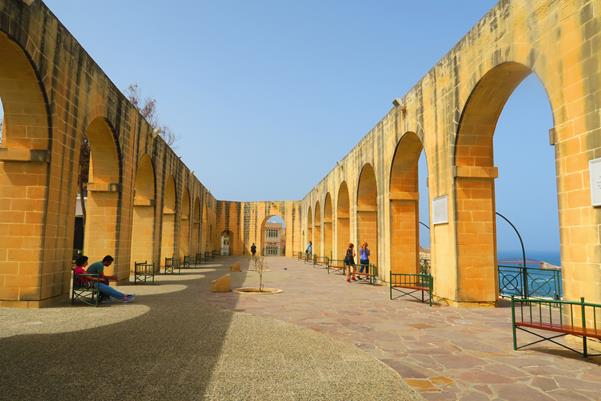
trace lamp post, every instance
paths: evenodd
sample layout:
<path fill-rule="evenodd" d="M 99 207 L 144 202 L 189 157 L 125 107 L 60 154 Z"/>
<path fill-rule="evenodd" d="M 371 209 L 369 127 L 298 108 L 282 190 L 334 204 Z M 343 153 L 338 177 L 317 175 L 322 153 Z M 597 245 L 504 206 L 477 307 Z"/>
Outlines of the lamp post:
<path fill-rule="evenodd" d="M 500 213 L 496 211 L 496 214 L 508 223 L 512 227 L 516 234 L 520 242 L 521 247 L 522 251 L 523 271 L 522 277 L 523 283 L 522 288 L 524 297 L 528 299 L 528 280 L 526 262 L 525 247 L 521 236 L 519 232 L 516 227 L 512 224 L 510 220 Z"/>

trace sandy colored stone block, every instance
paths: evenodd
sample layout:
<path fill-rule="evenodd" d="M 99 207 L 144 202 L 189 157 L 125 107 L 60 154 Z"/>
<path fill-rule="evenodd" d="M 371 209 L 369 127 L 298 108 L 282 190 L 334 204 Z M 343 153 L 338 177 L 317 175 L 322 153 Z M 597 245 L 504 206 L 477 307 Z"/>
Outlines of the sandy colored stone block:
<path fill-rule="evenodd" d="M 214 292 L 230 292 L 231 290 L 231 278 L 230 274 L 226 274 L 226 275 L 220 277 L 212 281 L 211 282 L 211 291 Z"/>

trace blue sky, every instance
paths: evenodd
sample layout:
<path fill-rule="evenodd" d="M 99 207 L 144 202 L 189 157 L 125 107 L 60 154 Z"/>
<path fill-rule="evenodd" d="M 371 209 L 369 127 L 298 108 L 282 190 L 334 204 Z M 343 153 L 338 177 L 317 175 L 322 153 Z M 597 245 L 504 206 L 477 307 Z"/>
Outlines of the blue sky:
<path fill-rule="evenodd" d="M 229 200 L 300 199 L 365 135 L 390 107 L 391 100 L 406 93 L 496 2 L 492 0 L 357 1 L 309 0 L 298 2 L 277 0 L 234 1 L 179 1 L 137 0 L 121 1 L 45 0 L 47 4 L 120 89 L 136 81 L 146 96 L 156 97 L 162 122 L 170 126 L 179 138 L 175 149 L 216 197 Z M 540 250 L 558 249 L 557 211 L 552 148 L 547 141 L 551 120 L 548 103 L 537 79 L 528 79 L 508 102 L 495 135 L 495 158 L 501 174 L 497 182 L 497 208 L 522 229 L 528 248 Z M 500 248 L 517 249 L 516 238 L 499 224 Z M 423 220 L 427 222 L 426 204 L 422 205 Z M 527 143 L 519 148 L 514 145 L 518 139 Z"/>

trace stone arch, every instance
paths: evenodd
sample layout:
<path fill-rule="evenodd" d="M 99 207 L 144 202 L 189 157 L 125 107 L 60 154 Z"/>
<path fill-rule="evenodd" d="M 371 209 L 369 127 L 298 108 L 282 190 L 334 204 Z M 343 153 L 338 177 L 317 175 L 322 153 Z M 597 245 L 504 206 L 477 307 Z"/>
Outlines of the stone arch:
<path fill-rule="evenodd" d="M 473 88 L 462 113 L 455 142 L 454 155 L 455 227 L 457 239 L 457 277 L 458 299 L 467 302 L 495 302 L 498 295 L 497 253 L 496 250 L 495 185 L 494 181 L 498 174 L 494 161 L 493 137 L 498 119 L 506 103 L 513 92 L 525 78 L 533 72 L 528 66 L 514 62 L 505 62 L 490 69 Z"/>
<path fill-rule="evenodd" d="M 309 207 L 307 215 L 307 243 L 309 242 L 313 243 L 313 218 L 312 209 L 313 208 Z M 315 248 L 313 248 L 314 253 L 315 252 Z"/>
<path fill-rule="evenodd" d="M 288 235 L 288 226 L 286 226 L 285 221 L 284 215 L 278 212 L 276 213 L 270 210 L 270 214 L 266 215 L 262 221 L 260 227 L 260 235 L 259 244 L 257 244 L 259 254 L 266 256 L 270 255 L 273 256 L 273 254 L 266 251 L 267 246 L 267 242 L 266 225 L 271 218 L 276 217 L 282 220 L 283 224 L 283 229 L 280 233 L 280 251 L 278 256 L 285 256 L 286 249 L 287 245 Z M 284 244 L 282 248 L 281 244 L 281 239 L 282 235 L 284 238 Z"/>
<path fill-rule="evenodd" d="M 328 256 L 326 257 L 332 258 L 333 230 L 333 217 L 332 202 L 332 198 L 329 192 L 325 196 L 324 204 L 323 229 L 323 256 Z"/>
<path fill-rule="evenodd" d="M 340 259 L 344 257 L 348 246 L 351 240 L 350 225 L 350 200 L 348 187 L 345 180 L 339 186 L 337 198 L 336 221 L 337 254 L 337 258 Z"/>
<path fill-rule="evenodd" d="M 314 233 L 313 250 L 315 255 L 319 256 L 323 256 L 322 253 L 323 249 L 322 248 L 321 233 L 322 235 L 321 224 L 321 210 L 320 203 L 318 200 L 315 205 L 314 214 Z"/>
<path fill-rule="evenodd" d="M 64 282 L 64 275 L 56 274 L 68 260 L 57 260 L 62 256 L 66 259 L 72 256 L 51 248 L 52 257 L 43 262 L 45 222 L 49 208 L 57 206 L 48 202 L 49 195 L 48 191 L 50 164 L 49 146 L 51 138 L 51 125 L 48 99 L 38 73 L 25 49 L 5 34 L 0 31 L 0 97 L 3 107 L 2 134 L 0 144 L 0 212 L 2 216 L 0 223 L 0 300 L 19 301 L 39 300 L 60 293 Z M 51 235 L 57 235 L 55 226 Z"/>
<path fill-rule="evenodd" d="M 118 146 L 115 139 L 115 132 L 105 117 L 97 117 L 92 120 L 86 131 L 90 151 L 89 172 L 87 188 L 86 215 L 84 241 L 84 253 L 92 261 L 101 260 L 107 253 L 113 256 L 117 255 L 117 239 L 121 176 Z"/>
<path fill-rule="evenodd" d="M 413 132 L 407 132 L 401 138 L 396 147 L 390 170 L 389 195 L 390 209 L 390 267 L 392 272 L 399 273 L 416 273 L 419 269 L 419 198 L 418 175 L 418 162 L 423 150 L 422 140 Z"/>
<path fill-rule="evenodd" d="M 228 229 L 225 230 L 220 233 L 220 255 L 225 256 L 235 255 L 234 246 L 234 235 L 232 231 Z"/>
<path fill-rule="evenodd" d="M 155 173 L 152 161 L 149 155 L 145 154 L 139 160 L 136 173 L 134 193 L 132 229 L 131 260 L 133 269 L 134 262 L 147 261 L 152 264 L 154 245 L 153 247 L 154 231 L 155 203 Z"/>
<path fill-rule="evenodd" d="M 180 228 L 179 249 L 179 253 L 180 257 L 188 256 L 190 251 L 189 247 L 190 225 L 190 194 L 188 188 L 186 187 L 183 192 L 180 213 Z"/>
<path fill-rule="evenodd" d="M 176 200 L 176 194 L 177 192 L 174 177 L 170 175 L 166 178 L 165 188 L 163 194 L 162 228 L 161 243 L 161 262 L 166 258 L 170 258 L 174 256 L 175 233 Z"/>
<path fill-rule="evenodd" d="M 191 249 L 192 253 L 197 254 L 195 253 L 200 253 L 200 237 L 201 215 L 201 206 L 200 199 L 197 195 L 195 198 L 193 211 L 192 230 L 192 244 Z"/>
<path fill-rule="evenodd" d="M 367 242 L 370 250 L 370 263 L 377 265 L 378 261 L 378 219 L 377 200 L 378 196 L 376 176 L 373 166 L 367 162 L 362 168 L 357 187 L 357 250 L 363 242 Z"/>

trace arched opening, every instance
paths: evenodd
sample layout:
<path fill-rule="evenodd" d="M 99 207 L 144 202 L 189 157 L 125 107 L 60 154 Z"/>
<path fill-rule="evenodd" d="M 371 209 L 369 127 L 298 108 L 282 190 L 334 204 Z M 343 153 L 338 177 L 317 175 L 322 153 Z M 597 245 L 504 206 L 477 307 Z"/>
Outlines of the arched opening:
<path fill-rule="evenodd" d="M 326 195 L 324 203 L 323 233 L 324 237 L 323 242 L 323 255 L 332 258 L 333 256 L 332 252 L 333 236 L 333 227 L 332 223 L 333 219 L 332 206 L 332 199 L 329 191 Z"/>
<path fill-rule="evenodd" d="M 154 170 L 151 159 L 148 155 L 143 155 L 139 161 L 135 181 L 132 233 L 131 254 L 131 269 L 133 272 L 133 267 L 135 262 L 147 261 L 152 264 L 154 245 L 153 247 L 154 229 L 155 201 L 155 177 Z"/>
<path fill-rule="evenodd" d="M 378 235 L 377 192 L 377 186 L 375 174 L 373 167 L 369 164 L 365 164 L 362 169 L 359 180 L 357 195 L 357 240 L 358 244 L 354 244 L 358 249 L 360 245 L 366 242 L 370 251 L 370 263 L 377 265 L 378 261 Z"/>
<path fill-rule="evenodd" d="M 90 124 L 87 130 L 87 139 L 89 146 L 89 167 L 86 184 L 86 177 L 82 178 L 84 204 L 83 213 L 85 225 L 83 242 L 85 255 L 89 257 L 91 263 L 100 260 L 107 254 L 115 256 L 117 248 L 117 223 L 119 203 L 120 179 L 120 169 L 116 143 L 114 139 L 114 133 L 105 118 L 96 118 Z M 85 175 L 85 166 L 81 166 L 81 174 Z M 127 267 L 124 273 L 129 274 Z"/>
<path fill-rule="evenodd" d="M 200 200 L 197 196 L 194 203 L 193 213 L 192 238 L 192 253 L 196 254 L 200 252 L 200 229 L 201 215 Z"/>
<path fill-rule="evenodd" d="M 348 187 L 345 181 L 341 183 L 338 192 L 337 200 L 336 223 L 337 249 L 337 258 L 341 259 L 345 256 L 346 250 L 351 239 L 350 236 L 350 203 Z"/>
<path fill-rule="evenodd" d="M 455 159 L 456 231 L 457 238 L 459 299 L 463 301 L 484 302 L 495 302 L 499 293 L 497 244 L 518 243 L 514 232 L 499 223 L 503 231 L 497 232 L 496 213 L 498 209 L 519 227 L 533 233 L 529 240 L 536 242 L 536 236 L 545 237 L 552 231 L 558 232 L 556 221 L 557 212 L 555 187 L 553 183 L 556 173 L 551 167 L 553 158 L 551 150 L 548 154 L 548 160 L 536 163 L 532 157 L 543 154 L 548 130 L 553 124 L 548 98 L 542 86 L 534 75 L 527 81 L 539 85 L 540 98 L 546 100 L 543 106 L 548 114 L 546 118 L 539 118 L 538 129 L 529 127 L 533 105 L 529 102 L 518 107 L 519 122 L 497 138 L 496 133 L 501 114 L 512 93 L 532 71 L 527 67 L 516 63 L 504 63 L 494 68 L 485 75 L 474 89 L 463 112 L 457 137 Z M 505 194 L 501 196 L 496 196 L 495 180 L 499 174 L 495 166 L 496 148 L 499 140 L 506 144 L 505 160 L 500 160 L 500 173 Z M 529 190 L 536 187 L 541 179 L 533 173 L 537 171 L 552 175 L 540 189 L 543 193 Z M 539 221 L 546 221 L 542 231 L 533 220 L 519 218 L 524 212 L 533 217 L 541 212 Z M 547 238 L 556 243 L 557 234 Z M 503 238 L 498 237 L 498 233 L 503 233 Z M 540 133 L 523 132 L 532 130 Z M 553 207 L 553 211 L 548 209 L 549 205 Z M 546 125 L 540 128 L 541 123 Z"/>
<path fill-rule="evenodd" d="M 408 132 L 403 135 L 396 148 L 391 168 L 389 193 L 390 205 L 390 267 L 392 272 L 399 273 L 415 273 L 419 271 L 420 250 L 424 258 L 430 253 L 424 248 L 420 249 L 420 215 L 419 168 L 420 155 L 423 155 L 423 146 L 420 138 L 414 132 Z"/>
<path fill-rule="evenodd" d="M 313 243 L 313 220 L 312 209 L 313 208 L 309 207 L 307 215 L 307 246 L 309 242 Z M 315 253 L 315 249 L 313 246 L 313 253 Z"/>
<path fill-rule="evenodd" d="M 265 218 L 262 223 L 261 228 L 261 246 L 262 244 L 261 254 L 265 256 L 284 256 L 286 249 L 286 226 L 283 218 L 279 215 L 273 215 Z"/>
<path fill-rule="evenodd" d="M 321 235 L 321 209 L 320 204 L 318 201 L 315 206 L 314 225 L 314 234 L 313 249 L 313 253 L 318 256 L 322 256 Z"/>
<path fill-rule="evenodd" d="M 44 292 L 46 297 L 57 295 L 57 291 L 62 290 L 64 276 L 60 274 L 47 274 L 42 281 L 40 274 L 45 267 L 49 269 L 56 267 L 42 264 L 42 254 L 45 216 L 48 196 L 47 179 L 50 164 L 46 162 L 50 131 L 48 111 L 43 88 L 29 59 L 23 49 L 16 43 L 0 32 L 0 135 L 0 212 L 3 216 L 0 222 L 0 300 L 39 300 Z M 33 150 L 31 156 L 40 155 L 40 161 L 33 158 L 23 158 L 23 149 Z M 51 261 L 60 258 L 63 250 L 52 249 Z M 59 263 L 55 265 L 64 270 L 64 264 Z M 64 255 L 66 264 L 71 255 Z"/>
<path fill-rule="evenodd" d="M 185 256 L 189 256 L 189 247 L 190 225 L 190 197 L 188 189 L 184 188 L 182 199 L 182 205 L 180 213 L 180 227 L 179 250 L 179 255 L 181 259 Z"/>
<path fill-rule="evenodd" d="M 162 231 L 161 242 L 161 262 L 163 262 L 165 258 L 169 258 L 173 257 L 174 253 L 175 227 L 176 205 L 176 195 L 175 180 L 170 174 L 167 178 L 163 195 Z"/>
<path fill-rule="evenodd" d="M 231 232 L 232 231 L 226 230 L 221 233 L 220 242 L 220 254 L 223 256 L 229 256 L 233 254 L 232 244 L 233 236 Z"/>

